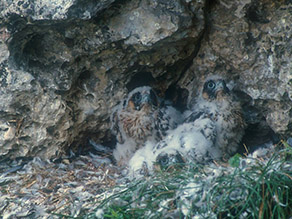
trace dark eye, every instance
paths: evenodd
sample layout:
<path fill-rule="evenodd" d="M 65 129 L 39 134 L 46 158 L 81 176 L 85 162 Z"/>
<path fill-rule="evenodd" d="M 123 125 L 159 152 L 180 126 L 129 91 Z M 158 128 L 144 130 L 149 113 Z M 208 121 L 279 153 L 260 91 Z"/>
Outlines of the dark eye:
<path fill-rule="evenodd" d="M 214 81 L 210 81 L 208 82 L 207 83 L 207 88 L 210 89 L 214 89 L 216 85 Z"/>
<path fill-rule="evenodd" d="M 169 159 L 168 155 L 164 154 L 163 155 L 159 155 L 157 158 L 158 162 L 162 167 L 166 167 L 168 165 Z"/>
<path fill-rule="evenodd" d="M 142 98 L 141 94 L 139 93 L 137 93 L 133 95 L 133 100 L 136 102 L 140 102 Z"/>

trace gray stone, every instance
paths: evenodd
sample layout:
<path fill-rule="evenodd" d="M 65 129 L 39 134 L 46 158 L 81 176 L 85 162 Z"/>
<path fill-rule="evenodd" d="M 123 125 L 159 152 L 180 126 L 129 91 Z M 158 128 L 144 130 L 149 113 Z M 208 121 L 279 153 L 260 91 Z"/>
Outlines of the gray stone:
<path fill-rule="evenodd" d="M 139 85 L 151 85 L 159 89 L 163 92 L 178 80 L 182 71 L 195 54 L 204 29 L 204 1 L 151 0 L 131 1 L 87 1 L 58 1 L 32 1 L 28 0 L 18 1 L 3 0 L 0 4 L 0 20 L 1 24 L 0 37 L 0 82 L 1 86 L 0 95 L 0 155 L 5 155 L 10 157 L 25 156 L 38 156 L 46 158 L 51 158 L 62 154 L 69 146 L 73 148 L 83 146 L 89 137 L 100 143 L 110 140 L 108 119 L 112 109 L 128 91 Z"/>
<path fill-rule="evenodd" d="M 291 26 L 292 18 L 292 5 L 286 4 L 282 2 L 268 1 L 260 2 L 253 0 L 221 0 L 214 4 L 208 15 L 208 24 L 209 28 L 207 37 L 204 38 L 199 53 L 196 57 L 192 66 L 179 83 L 183 87 L 187 88 L 190 92 L 198 92 L 192 88 L 199 86 L 200 80 L 208 74 L 222 74 L 235 85 L 235 89 L 245 93 L 250 97 L 250 101 L 246 104 L 255 108 L 260 109 L 259 119 L 263 118 L 272 129 L 277 133 L 288 136 L 292 133 L 291 127 L 292 121 L 291 117 L 292 109 L 291 95 L 292 89 L 291 85 L 292 77 L 291 71 L 292 67 L 291 61 L 292 57 L 292 30 Z"/>
<path fill-rule="evenodd" d="M 89 19 L 97 13 L 109 7 L 115 0 L 102 0 L 98 1 L 90 0 L 44 0 L 40 1 L 24 0 L 4 0 L 0 2 L 0 18 L 6 18 L 10 16 L 8 15 L 15 14 L 24 17 L 31 20 L 53 20 L 76 19 Z"/>
<path fill-rule="evenodd" d="M 56 157 L 69 148 L 84 146 L 89 137 L 101 144 L 111 140 L 108 119 L 112 109 L 130 89 L 143 85 L 150 85 L 157 89 L 159 95 L 166 95 L 174 101 L 177 106 L 184 107 L 185 102 L 184 97 L 189 96 L 189 104 L 195 102 L 202 79 L 211 74 L 220 74 L 227 78 L 229 86 L 236 90 L 245 110 L 246 121 L 252 128 L 249 132 L 261 132 L 261 140 L 271 134 L 270 129 L 283 136 L 291 136 L 292 130 L 292 76 L 291 72 L 292 46 L 292 6 L 289 1 L 223 0 L 218 1 L 176 0 L 155 0 L 125 1 L 105 0 L 101 1 L 87 0 L 54 1 L 2 0 L 0 5 L 0 154 L 11 157 L 24 156 Z"/>

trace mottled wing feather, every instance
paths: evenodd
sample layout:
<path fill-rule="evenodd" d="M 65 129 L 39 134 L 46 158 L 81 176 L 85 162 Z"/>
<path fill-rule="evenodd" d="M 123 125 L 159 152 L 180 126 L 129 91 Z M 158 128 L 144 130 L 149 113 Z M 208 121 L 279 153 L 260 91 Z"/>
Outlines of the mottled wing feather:
<path fill-rule="evenodd" d="M 200 111 L 196 112 L 193 112 L 185 118 L 185 122 L 193 122 L 198 119 L 202 116 L 203 116 L 204 112 Z"/>
<path fill-rule="evenodd" d="M 195 122 L 191 123 L 186 123 L 181 125 L 176 129 L 170 132 L 168 136 L 157 144 L 156 145 L 153 152 L 156 157 L 156 162 L 161 163 L 172 163 L 173 160 L 177 160 L 179 161 L 178 157 L 181 156 L 187 161 L 193 161 L 202 162 L 207 161 L 212 159 L 216 159 L 220 156 L 220 152 L 214 147 L 214 143 L 216 139 L 216 127 L 213 121 L 208 118 L 198 118 Z M 160 159 L 169 160 L 167 161 L 161 161 Z"/>
<path fill-rule="evenodd" d="M 167 106 L 160 109 L 159 108 L 155 122 L 155 128 L 157 131 L 157 140 L 161 140 L 162 139 L 167 135 L 168 131 L 175 129 L 182 121 L 181 116 L 182 118 L 181 113 L 172 107 L 171 106 Z"/>
<path fill-rule="evenodd" d="M 121 132 L 119 124 L 119 120 L 118 109 L 116 108 L 112 114 L 110 120 L 111 118 L 111 128 L 112 134 L 116 136 L 117 141 L 121 144 L 124 143 L 125 140 Z"/>

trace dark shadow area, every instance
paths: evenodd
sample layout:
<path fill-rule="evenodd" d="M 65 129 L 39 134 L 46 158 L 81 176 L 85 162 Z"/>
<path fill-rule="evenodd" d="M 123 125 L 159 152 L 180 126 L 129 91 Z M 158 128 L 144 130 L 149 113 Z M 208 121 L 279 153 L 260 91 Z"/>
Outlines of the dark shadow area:
<path fill-rule="evenodd" d="M 126 85 L 126 89 L 127 88 L 129 92 L 137 87 L 144 86 L 151 86 L 155 81 L 155 80 L 150 72 L 138 72 L 140 73 L 136 73 Z"/>
<path fill-rule="evenodd" d="M 270 128 L 266 121 L 262 110 L 255 107 L 252 103 L 252 98 L 244 92 L 240 91 L 235 91 L 236 96 L 241 100 L 243 110 L 244 118 L 247 124 L 247 127 L 245 131 L 245 134 L 242 139 L 242 143 L 247 147 L 245 148 L 240 146 L 239 153 L 246 153 L 246 148 L 250 154 L 257 149 L 263 146 L 266 142 L 271 142 L 275 144 L 279 143 L 279 138 L 277 134 Z"/>
<path fill-rule="evenodd" d="M 246 14 L 246 18 L 251 21 L 251 22 L 264 24 L 269 22 L 269 20 L 265 17 L 267 16 L 263 5 L 256 3 L 252 4 L 251 5 L 247 10 Z"/>
<path fill-rule="evenodd" d="M 88 132 L 85 134 L 81 134 L 84 135 L 84 136 L 82 141 L 74 142 L 70 145 L 66 151 L 66 155 L 70 160 L 74 160 L 75 158 L 83 155 L 85 156 L 89 154 L 100 155 L 98 156 L 109 158 L 114 163 L 115 161 L 112 154 L 113 149 L 114 149 L 117 142 L 115 136 L 112 135 L 110 131 L 106 133 L 106 136 L 100 139 L 96 139 L 97 133 L 95 132 Z"/>
<path fill-rule="evenodd" d="M 182 112 L 186 110 L 187 108 L 187 104 L 189 93 L 187 89 L 180 88 L 180 87 L 176 85 L 172 85 L 166 90 L 165 94 L 165 98 L 166 100 L 170 100 L 175 108 Z"/>

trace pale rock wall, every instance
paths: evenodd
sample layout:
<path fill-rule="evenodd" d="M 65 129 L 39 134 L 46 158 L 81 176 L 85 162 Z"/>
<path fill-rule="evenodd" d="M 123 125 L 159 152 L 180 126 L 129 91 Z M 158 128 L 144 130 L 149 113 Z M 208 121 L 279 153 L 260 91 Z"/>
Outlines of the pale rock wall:
<path fill-rule="evenodd" d="M 257 130 L 266 129 L 268 125 L 277 133 L 283 136 L 291 136 L 292 94 L 292 26 L 292 1 L 252 0 L 143 0 L 135 1 L 105 0 L 101 1 L 85 0 L 41 0 L 36 1 L 26 0 L 1 0 L 0 8 L 0 155 L 10 157 L 27 156 L 54 157 L 59 155 L 71 145 L 82 146 L 89 136 L 102 143 L 110 139 L 109 128 L 109 118 L 111 110 L 127 92 L 137 86 L 150 85 L 157 89 L 160 95 L 166 94 L 178 105 L 184 106 L 184 97 L 189 96 L 189 102 L 194 101 L 202 80 L 206 75 L 215 74 L 224 75 L 237 92 L 242 101 L 248 123 L 259 124 Z"/>
<path fill-rule="evenodd" d="M 10 157 L 27 156 L 37 156 L 49 158 L 57 156 L 66 150 L 71 145 L 78 147 L 83 145 L 88 137 L 92 137 L 101 143 L 110 139 L 109 130 L 109 118 L 111 110 L 131 88 L 142 83 L 158 87 L 164 92 L 170 85 L 175 84 L 186 65 L 190 65 L 204 31 L 204 1 L 151 0 L 129 1 L 106 0 L 97 2 L 92 0 L 51 1 L 47 0 L 40 1 L 20 0 L 16 1 L 4 0 L 0 2 L 0 90 L 0 155 L 5 155 Z"/>

